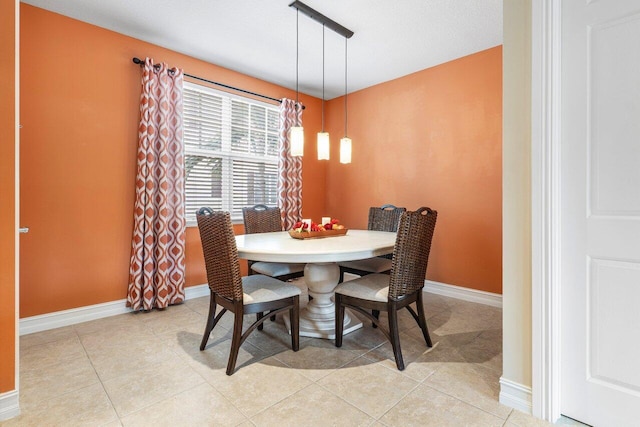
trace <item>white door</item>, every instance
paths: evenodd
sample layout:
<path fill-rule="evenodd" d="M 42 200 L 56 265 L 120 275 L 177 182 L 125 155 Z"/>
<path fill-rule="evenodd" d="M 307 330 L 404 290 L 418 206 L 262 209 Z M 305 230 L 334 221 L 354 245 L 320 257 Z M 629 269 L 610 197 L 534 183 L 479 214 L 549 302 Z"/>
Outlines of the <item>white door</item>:
<path fill-rule="evenodd" d="M 594 426 L 640 426 L 640 0 L 562 0 L 561 191 L 561 352 L 561 413 Z"/>

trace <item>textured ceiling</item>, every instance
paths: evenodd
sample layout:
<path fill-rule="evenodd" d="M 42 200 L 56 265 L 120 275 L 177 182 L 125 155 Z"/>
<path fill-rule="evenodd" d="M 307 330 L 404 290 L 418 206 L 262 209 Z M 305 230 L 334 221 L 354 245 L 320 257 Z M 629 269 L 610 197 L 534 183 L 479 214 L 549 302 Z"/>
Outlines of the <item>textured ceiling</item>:
<path fill-rule="evenodd" d="M 116 0 L 28 0 L 23 2 L 124 34 L 295 90 L 296 10 L 288 6 L 292 0 Z M 354 91 L 502 44 L 502 0 L 302 0 L 305 4 L 353 31 L 355 35 L 348 42 L 348 92 Z M 299 91 L 318 97 L 322 96 L 322 25 L 301 13 L 299 19 Z M 344 94 L 344 38 L 327 28 L 325 35 L 325 98 L 330 99 Z M 203 76 L 214 80 L 216 76 Z"/>

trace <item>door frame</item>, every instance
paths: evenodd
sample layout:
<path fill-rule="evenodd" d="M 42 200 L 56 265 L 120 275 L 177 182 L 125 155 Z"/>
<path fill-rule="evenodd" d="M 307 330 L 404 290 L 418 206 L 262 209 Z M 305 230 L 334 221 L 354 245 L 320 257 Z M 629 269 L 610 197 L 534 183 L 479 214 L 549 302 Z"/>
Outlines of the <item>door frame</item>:
<path fill-rule="evenodd" d="M 531 5 L 531 41 L 532 45 L 531 70 L 531 207 L 532 233 L 531 237 L 532 251 L 532 405 L 533 415 L 554 423 L 560 417 L 561 405 L 561 319 L 560 313 L 561 299 L 561 208 L 561 178 L 560 153 L 561 128 L 561 0 L 532 0 Z"/>

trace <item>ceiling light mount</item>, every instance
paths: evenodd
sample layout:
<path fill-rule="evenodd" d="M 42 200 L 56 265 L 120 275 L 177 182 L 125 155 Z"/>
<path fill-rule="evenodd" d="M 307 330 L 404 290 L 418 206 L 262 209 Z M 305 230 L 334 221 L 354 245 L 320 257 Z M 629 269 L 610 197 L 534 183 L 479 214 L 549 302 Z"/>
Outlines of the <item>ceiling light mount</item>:
<path fill-rule="evenodd" d="M 348 29 L 329 18 L 312 8 L 301 2 L 296 0 L 297 1 L 292 2 L 289 6 L 294 8 L 320 23 L 339 34 L 346 38 L 351 38 L 354 34 L 354 32 Z"/>

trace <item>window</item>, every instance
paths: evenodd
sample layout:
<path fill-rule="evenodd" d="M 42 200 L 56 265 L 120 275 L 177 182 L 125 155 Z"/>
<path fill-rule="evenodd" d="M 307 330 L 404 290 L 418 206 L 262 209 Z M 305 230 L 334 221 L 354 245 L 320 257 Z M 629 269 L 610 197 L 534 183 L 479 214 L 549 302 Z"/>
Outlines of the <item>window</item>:
<path fill-rule="evenodd" d="M 195 224 L 195 213 L 200 207 L 207 206 L 215 210 L 225 210 L 230 212 L 233 220 L 242 220 L 242 207 L 258 204 L 274 206 L 277 202 L 279 110 L 276 106 L 233 95 L 195 84 L 184 82 L 184 120 L 186 215 L 187 224 Z"/>

